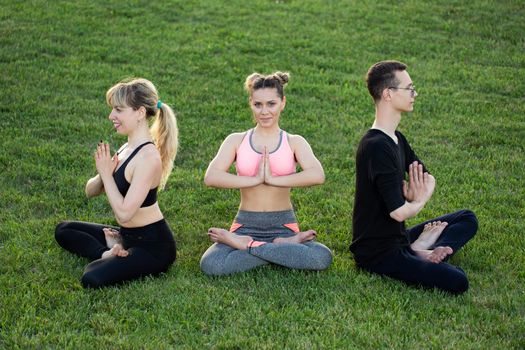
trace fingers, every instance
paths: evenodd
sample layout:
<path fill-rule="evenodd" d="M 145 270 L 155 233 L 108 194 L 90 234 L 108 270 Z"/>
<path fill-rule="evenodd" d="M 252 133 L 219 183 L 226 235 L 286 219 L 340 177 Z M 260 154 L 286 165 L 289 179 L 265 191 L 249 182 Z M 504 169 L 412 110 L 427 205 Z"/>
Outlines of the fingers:
<path fill-rule="evenodd" d="M 423 165 L 418 163 L 419 162 L 415 161 L 409 165 L 409 179 L 412 183 L 416 183 L 416 184 L 423 181 L 424 177 L 423 169 Z M 429 174 L 427 173 L 425 172 L 425 174 Z"/>
<path fill-rule="evenodd" d="M 105 156 L 111 157 L 110 154 L 110 145 L 106 143 L 105 143 L 101 140 L 97 145 L 97 147 L 95 153 L 98 158 Z"/>
<path fill-rule="evenodd" d="M 417 172 L 415 168 L 417 167 L 417 162 L 413 162 L 413 163 L 409 165 L 409 178 L 410 184 L 414 184 L 415 185 L 417 181 Z"/>
<path fill-rule="evenodd" d="M 423 168 L 422 164 L 417 164 L 417 172 L 419 181 L 423 181 L 423 176 L 424 176 L 423 172 Z M 427 175 L 428 177 L 428 173 L 424 173 Z"/>

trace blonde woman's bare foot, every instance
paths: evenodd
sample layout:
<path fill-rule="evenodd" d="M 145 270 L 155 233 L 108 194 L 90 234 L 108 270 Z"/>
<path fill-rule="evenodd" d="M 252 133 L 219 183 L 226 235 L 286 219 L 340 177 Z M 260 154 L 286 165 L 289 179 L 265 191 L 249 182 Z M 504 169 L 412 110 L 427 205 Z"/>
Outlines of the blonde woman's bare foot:
<path fill-rule="evenodd" d="M 446 247 L 439 246 L 441 247 L 437 247 L 433 250 L 414 250 L 418 256 L 433 263 L 438 263 L 442 262 L 445 258 L 453 253 L 453 249 L 451 247 L 445 246 Z"/>
<path fill-rule="evenodd" d="M 104 236 L 105 234 L 106 243 L 107 247 L 111 249 L 115 244 L 122 244 L 122 239 L 120 234 L 119 231 L 115 230 L 111 228 L 103 228 Z"/>
<path fill-rule="evenodd" d="M 414 250 L 425 250 L 430 248 L 437 240 L 441 234 L 448 224 L 447 222 L 435 221 L 436 222 L 427 223 L 424 227 L 422 232 L 416 241 L 411 244 L 411 248 Z"/>
<path fill-rule="evenodd" d="M 101 258 L 107 258 L 112 256 L 123 257 L 127 257 L 129 254 L 130 253 L 121 246 L 123 245 L 116 243 L 118 244 L 114 244 L 112 248 L 110 250 L 106 251 L 103 253 Z"/>
<path fill-rule="evenodd" d="M 276 238 L 273 241 L 273 243 L 301 243 L 315 239 L 316 235 L 316 231 L 312 230 L 306 230 L 308 231 L 304 231 L 296 233 L 295 235 L 290 237 Z"/>
<path fill-rule="evenodd" d="M 221 243 L 229 246 L 236 249 L 243 250 L 248 249 L 248 245 L 253 239 L 248 236 L 243 236 L 237 235 L 231 232 L 224 229 L 216 228 L 211 228 L 208 230 L 208 234 L 211 240 L 217 243 Z"/>

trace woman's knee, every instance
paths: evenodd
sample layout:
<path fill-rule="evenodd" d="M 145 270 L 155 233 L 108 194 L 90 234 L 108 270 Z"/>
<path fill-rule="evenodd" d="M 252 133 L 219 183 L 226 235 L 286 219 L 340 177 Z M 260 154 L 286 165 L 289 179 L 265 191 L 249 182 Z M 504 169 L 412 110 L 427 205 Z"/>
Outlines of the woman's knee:
<path fill-rule="evenodd" d="M 333 260 L 333 255 L 329 248 L 319 243 L 318 243 L 315 249 L 317 250 L 317 262 L 318 266 L 317 266 L 316 270 L 323 270 L 328 269 L 328 268 L 331 264 Z"/>
<path fill-rule="evenodd" d="M 67 221 L 63 221 L 58 224 L 55 229 L 55 240 L 59 243 L 63 242 L 65 236 L 71 225 L 71 222 Z"/>
<path fill-rule="evenodd" d="M 84 273 L 81 279 L 81 283 L 84 288 L 88 288 L 95 289 L 103 287 L 107 284 L 105 282 L 95 271 L 90 271 Z"/>
<path fill-rule="evenodd" d="M 222 270 L 222 264 L 220 264 L 220 262 L 213 258 L 213 254 L 207 254 L 205 253 L 201 258 L 200 263 L 200 267 L 203 273 L 210 276 L 217 276 L 225 274 Z"/>

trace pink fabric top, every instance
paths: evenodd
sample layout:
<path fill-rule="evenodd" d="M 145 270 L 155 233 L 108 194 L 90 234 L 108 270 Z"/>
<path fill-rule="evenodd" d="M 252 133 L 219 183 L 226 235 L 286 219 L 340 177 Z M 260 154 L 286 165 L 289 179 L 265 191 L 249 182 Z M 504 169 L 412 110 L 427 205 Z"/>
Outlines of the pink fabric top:
<path fill-rule="evenodd" d="M 269 153 L 270 169 L 273 176 L 282 176 L 291 174 L 296 172 L 296 163 L 294 154 L 288 142 L 288 138 L 286 132 L 281 129 L 280 136 L 280 140 L 279 144 L 275 150 Z M 245 135 L 236 153 L 236 170 L 238 175 L 243 176 L 254 176 L 257 174 L 262 158 L 262 154 L 254 149 L 252 142 L 253 129 L 250 129 Z"/>

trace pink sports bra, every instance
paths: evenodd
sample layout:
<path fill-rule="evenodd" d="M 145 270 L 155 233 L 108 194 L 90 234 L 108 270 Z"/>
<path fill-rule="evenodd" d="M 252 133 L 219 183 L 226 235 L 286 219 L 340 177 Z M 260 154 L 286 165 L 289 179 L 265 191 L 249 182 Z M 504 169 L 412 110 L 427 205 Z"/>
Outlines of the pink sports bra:
<path fill-rule="evenodd" d="M 269 153 L 270 168 L 273 176 L 282 176 L 291 174 L 296 172 L 296 163 L 294 154 L 288 142 L 288 138 L 286 132 L 282 130 L 280 132 L 280 140 L 276 149 Z M 236 170 L 238 175 L 243 176 L 254 176 L 257 174 L 262 158 L 262 154 L 254 149 L 252 142 L 253 129 L 250 129 L 245 135 L 236 153 Z"/>

